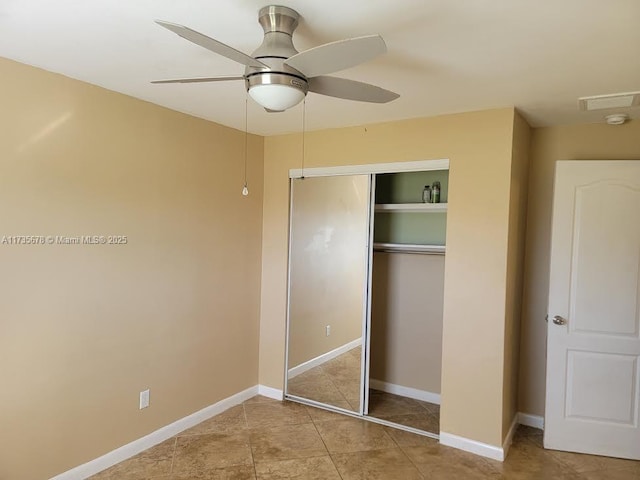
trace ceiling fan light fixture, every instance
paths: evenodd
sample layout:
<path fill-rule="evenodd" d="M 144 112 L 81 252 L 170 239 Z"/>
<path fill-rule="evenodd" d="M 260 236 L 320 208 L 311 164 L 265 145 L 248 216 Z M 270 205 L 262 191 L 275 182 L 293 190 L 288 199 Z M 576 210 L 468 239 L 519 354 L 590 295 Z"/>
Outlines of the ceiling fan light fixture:
<path fill-rule="evenodd" d="M 278 84 L 261 84 L 250 87 L 249 94 L 253 100 L 266 109 L 274 111 L 284 111 L 300 103 L 305 97 L 304 91 L 294 87 Z"/>
<path fill-rule="evenodd" d="M 246 86 L 249 94 L 253 100 L 266 109 L 270 111 L 284 111 L 300 103 L 305 97 L 308 90 L 308 85 L 307 81 L 298 77 L 288 73 L 266 72 L 256 72 L 258 73 L 249 74 L 246 79 Z"/>

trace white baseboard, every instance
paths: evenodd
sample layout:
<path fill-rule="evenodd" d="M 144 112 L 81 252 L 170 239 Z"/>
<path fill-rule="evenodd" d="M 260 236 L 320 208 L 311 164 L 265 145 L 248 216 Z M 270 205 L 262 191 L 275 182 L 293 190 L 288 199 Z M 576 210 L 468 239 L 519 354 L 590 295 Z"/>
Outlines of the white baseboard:
<path fill-rule="evenodd" d="M 440 443 L 444 445 L 449 446 L 499 461 L 504 461 L 511 445 L 517 428 L 520 424 L 543 430 L 544 419 L 543 417 L 529 414 L 517 413 L 514 418 L 503 444 L 502 448 L 469 439 L 440 431 Z"/>
<path fill-rule="evenodd" d="M 386 392 L 423 401 L 434 404 L 441 405 L 440 394 L 439 394 L 404 386 L 390 383 L 374 379 L 370 379 L 369 384 L 370 388 Z"/>
<path fill-rule="evenodd" d="M 283 400 L 284 396 L 283 395 L 283 390 L 270 387 L 264 385 L 260 385 L 256 388 L 258 388 L 258 394 L 263 396 L 277 400 Z"/>
<path fill-rule="evenodd" d="M 443 445 L 452 447 L 485 457 L 500 461 L 504 461 L 505 453 L 503 448 L 480 442 L 472 440 L 452 434 L 441 431 L 440 434 L 440 443 Z"/>
<path fill-rule="evenodd" d="M 291 379 L 315 367 L 327 362 L 352 349 L 361 345 L 363 339 L 359 338 L 348 343 L 326 353 L 305 362 L 290 369 L 288 373 L 288 378 Z"/>
<path fill-rule="evenodd" d="M 507 455 L 511 445 L 513 441 L 513 438 L 517 429 L 519 425 L 518 421 L 519 417 L 519 413 L 516 413 L 513 419 L 506 437 L 504 441 L 502 446 L 503 454 L 503 461 Z"/>
<path fill-rule="evenodd" d="M 519 424 L 531 427 L 542 430 L 544 430 L 544 417 L 536 415 L 522 413 L 518 413 L 518 422 Z"/>
<path fill-rule="evenodd" d="M 229 397 L 161 428 L 95 459 L 53 477 L 49 480 L 78 480 L 87 478 L 127 459 L 176 435 L 181 432 L 223 412 L 228 409 L 245 401 L 259 393 L 262 386 L 254 386 Z"/>

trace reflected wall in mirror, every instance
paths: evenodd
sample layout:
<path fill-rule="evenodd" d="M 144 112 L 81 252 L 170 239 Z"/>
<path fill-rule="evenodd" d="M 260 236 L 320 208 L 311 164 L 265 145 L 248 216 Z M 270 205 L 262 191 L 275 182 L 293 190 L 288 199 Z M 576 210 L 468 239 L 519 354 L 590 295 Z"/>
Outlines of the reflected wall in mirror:
<path fill-rule="evenodd" d="M 286 394 L 295 396 L 356 412 L 361 412 L 362 380 L 362 340 L 366 309 L 366 297 L 370 203 L 370 178 L 367 174 L 293 179 L 291 185 L 291 212 L 287 373 Z"/>

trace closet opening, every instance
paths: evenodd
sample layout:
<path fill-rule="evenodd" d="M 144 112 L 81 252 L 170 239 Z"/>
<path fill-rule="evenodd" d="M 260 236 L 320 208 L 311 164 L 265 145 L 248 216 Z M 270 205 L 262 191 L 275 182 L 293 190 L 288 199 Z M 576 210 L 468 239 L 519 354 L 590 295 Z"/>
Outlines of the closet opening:
<path fill-rule="evenodd" d="M 446 221 L 448 190 L 448 170 L 377 174 L 375 178 L 374 237 L 372 267 L 370 352 L 369 369 L 369 399 L 366 414 L 373 417 L 434 434 L 439 433 L 445 252 L 446 248 Z M 437 185 L 437 196 L 433 191 L 433 185 Z"/>

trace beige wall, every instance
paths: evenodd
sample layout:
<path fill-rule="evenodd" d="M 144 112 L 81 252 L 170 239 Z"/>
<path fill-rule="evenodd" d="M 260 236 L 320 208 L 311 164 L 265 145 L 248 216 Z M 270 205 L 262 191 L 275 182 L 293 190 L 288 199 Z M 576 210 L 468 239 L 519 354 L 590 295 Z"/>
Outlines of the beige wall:
<path fill-rule="evenodd" d="M 519 399 L 519 411 L 544 416 L 546 348 L 546 324 L 544 319 L 547 312 L 550 238 L 554 169 L 556 160 L 613 160 L 640 159 L 640 121 L 635 120 L 621 126 L 611 126 L 604 124 L 595 124 L 542 128 L 534 129 L 532 133 L 531 154 L 531 172 L 530 176 L 526 242 L 525 283 L 522 315 L 521 354 Z"/>
<path fill-rule="evenodd" d="M 0 59 L 3 89 L 0 93 L 0 235 L 49 235 L 120 234 L 129 237 L 126 246 L 0 246 L 3 300 L 0 304 L 0 426 L 0 479 L 45 478 L 89 460 L 258 382 L 281 389 L 284 369 L 288 211 L 288 169 L 300 167 L 301 136 L 249 137 L 249 198 L 241 198 L 243 133 L 76 81 Z M 307 133 L 306 166 L 322 166 L 449 158 L 451 167 L 445 282 L 442 382 L 442 430 L 499 446 L 512 419 L 519 364 L 519 412 L 544 414 L 545 348 L 550 223 L 554 161 L 561 159 L 640 159 L 640 121 L 616 127 L 601 124 L 532 129 L 530 180 L 525 187 L 527 126 L 511 108 Z M 522 194 L 528 194 L 525 273 L 520 348 L 518 353 L 518 260 L 522 247 Z M 152 408 L 137 410 L 138 391 L 151 387 Z"/>
<path fill-rule="evenodd" d="M 353 175 L 294 179 L 293 186 L 291 267 L 289 346 L 289 369 L 344 345 L 361 337 L 365 303 L 365 291 L 368 256 L 365 247 L 368 240 L 369 208 L 369 177 L 365 175 Z M 328 324 L 331 328 L 329 337 L 324 329 Z"/>
<path fill-rule="evenodd" d="M 443 307 L 445 257 L 441 255 L 423 255 L 375 252 L 373 265 L 371 332 L 371 378 L 394 384 L 439 394 L 441 390 Z"/>
<path fill-rule="evenodd" d="M 451 160 L 450 175 L 449 208 L 447 217 L 447 262 L 445 274 L 441 425 L 443 431 L 494 445 L 502 445 L 503 376 L 508 232 L 514 109 L 502 109 L 339 129 L 307 133 L 305 165 L 324 166 L 447 158 Z M 262 290 L 260 336 L 260 383 L 277 388 L 283 387 L 287 261 L 288 169 L 300 167 L 301 135 L 285 135 L 265 138 L 265 163 L 263 221 Z"/>
<path fill-rule="evenodd" d="M 513 143 L 511 170 L 511 188 L 509 208 L 509 226 L 505 338 L 503 406 L 503 419 L 502 430 L 503 438 L 507 436 L 513 421 L 518 411 L 518 386 L 520 334 L 523 282 L 524 276 L 524 264 L 529 168 L 530 136 L 530 126 L 517 112 L 514 118 Z"/>
<path fill-rule="evenodd" d="M 0 235 L 127 235 L 127 245 L 0 245 L 0 291 L 0 478 L 4 480 L 42 480 L 83 463 L 257 383 L 263 144 L 261 137 L 249 138 L 249 198 L 240 196 L 245 134 L 57 75 L 0 59 Z M 145 388 L 151 388 L 151 408 L 138 410 L 138 393 Z"/>

